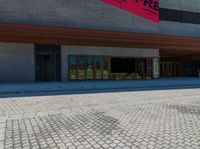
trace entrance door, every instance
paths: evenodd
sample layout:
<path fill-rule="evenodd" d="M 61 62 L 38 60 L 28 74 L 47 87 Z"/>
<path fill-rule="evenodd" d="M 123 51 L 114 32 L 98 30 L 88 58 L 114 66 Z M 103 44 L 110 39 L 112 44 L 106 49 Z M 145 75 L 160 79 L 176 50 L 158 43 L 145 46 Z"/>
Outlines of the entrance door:
<path fill-rule="evenodd" d="M 60 46 L 50 46 L 42 45 L 38 45 L 36 46 L 35 47 L 35 54 L 36 72 L 36 81 L 38 82 L 55 81 L 60 81 L 61 79 L 61 51 Z"/>
<path fill-rule="evenodd" d="M 174 66 L 174 76 L 178 77 L 177 76 L 179 75 L 180 65 L 179 63 L 175 63 Z"/>
<path fill-rule="evenodd" d="M 161 77 L 176 77 L 180 76 L 180 62 L 178 57 L 161 57 L 160 67 L 160 71 Z"/>
<path fill-rule="evenodd" d="M 103 68 L 103 58 L 99 57 L 96 57 L 95 60 L 96 65 L 95 63 L 96 68 L 95 66 L 96 70 L 95 71 L 96 73 L 96 79 L 98 80 L 103 79 L 103 70 L 102 72 Z"/>
<path fill-rule="evenodd" d="M 160 72 L 162 77 L 175 77 L 179 76 L 180 64 L 178 63 L 173 63 L 175 64 L 171 63 L 162 63 L 160 66 Z"/>

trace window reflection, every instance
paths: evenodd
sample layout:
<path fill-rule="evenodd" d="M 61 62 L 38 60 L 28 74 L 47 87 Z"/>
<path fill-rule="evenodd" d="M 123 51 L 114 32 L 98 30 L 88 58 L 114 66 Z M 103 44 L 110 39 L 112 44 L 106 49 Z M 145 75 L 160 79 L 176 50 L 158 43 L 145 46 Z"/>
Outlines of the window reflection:
<path fill-rule="evenodd" d="M 109 63 L 108 58 L 103 58 L 103 79 L 109 79 Z"/>
<path fill-rule="evenodd" d="M 100 57 L 96 57 L 96 70 L 95 71 L 96 75 L 96 79 L 102 79 L 102 58 Z"/>
<path fill-rule="evenodd" d="M 79 57 L 77 58 L 78 66 L 77 64 L 78 68 L 78 79 L 80 80 L 84 80 L 85 78 L 85 67 L 86 69 L 85 64 L 85 57 Z"/>
<path fill-rule="evenodd" d="M 94 58 L 92 57 L 87 57 L 86 60 L 86 79 L 94 79 Z"/>
<path fill-rule="evenodd" d="M 70 75 L 69 79 L 72 80 L 90 80 L 94 79 L 98 80 L 103 79 L 109 79 L 109 58 L 104 57 L 92 56 L 70 56 L 69 59 L 69 71 Z"/>
<path fill-rule="evenodd" d="M 70 61 L 69 59 L 70 64 L 69 68 L 70 76 L 70 80 L 73 80 L 77 79 L 77 68 L 76 57 L 72 56 L 70 56 Z"/>

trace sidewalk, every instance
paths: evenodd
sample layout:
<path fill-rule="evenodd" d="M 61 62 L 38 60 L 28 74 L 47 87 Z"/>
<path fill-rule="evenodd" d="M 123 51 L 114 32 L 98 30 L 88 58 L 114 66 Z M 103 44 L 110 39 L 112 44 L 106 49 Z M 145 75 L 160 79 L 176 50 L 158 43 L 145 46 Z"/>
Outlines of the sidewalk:
<path fill-rule="evenodd" d="M 149 80 L 145 80 L 125 81 L 90 81 L 70 82 L 65 82 L 45 83 L 31 83 L 11 84 L 0 84 L 0 94 L 21 93 L 31 93 L 44 92 L 65 91 L 70 91 L 91 90 L 102 90 L 123 89 L 151 89 L 156 88 L 160 89 L 165 88 L 191 88 L 195 88 L 200 87 L 200 79 L 198 78 L 170 78 L 172 79 L 167 79 Z"/>

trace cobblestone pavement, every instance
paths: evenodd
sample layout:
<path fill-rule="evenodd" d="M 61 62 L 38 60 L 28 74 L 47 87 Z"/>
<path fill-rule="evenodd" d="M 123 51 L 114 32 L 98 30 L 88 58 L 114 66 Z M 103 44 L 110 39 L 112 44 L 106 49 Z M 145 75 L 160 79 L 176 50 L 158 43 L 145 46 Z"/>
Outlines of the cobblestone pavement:
<path fill-rule="evenodd" d="M 137 149 L 200 149 L 200 89 L 183 89 L 180 90 L 146 91 L 88 94 L 65 95 L 24 97 L 4 98 L 0 99 L 0 148 L 11 149 L 27 149 L 31 148 L 40 149 L 52 148 L 59 149 L 68 149 L 78 148 L 88 149 L 96 148 L 105 149 L 109 148 L 130 149 L 128 148 Z"/>

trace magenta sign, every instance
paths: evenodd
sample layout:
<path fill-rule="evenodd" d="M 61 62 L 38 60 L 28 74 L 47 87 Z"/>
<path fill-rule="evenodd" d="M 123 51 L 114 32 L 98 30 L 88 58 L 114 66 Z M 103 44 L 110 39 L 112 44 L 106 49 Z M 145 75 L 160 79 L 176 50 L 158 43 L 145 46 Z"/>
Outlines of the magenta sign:
<path fill-rule="evenodd" d="M 100 0 L 102 1 L 115 6 L 119 8 L 123 9 L 129 12 L 136 14 L 154 22 L 158 23 L 159 21 L 159 0 Z"/>

